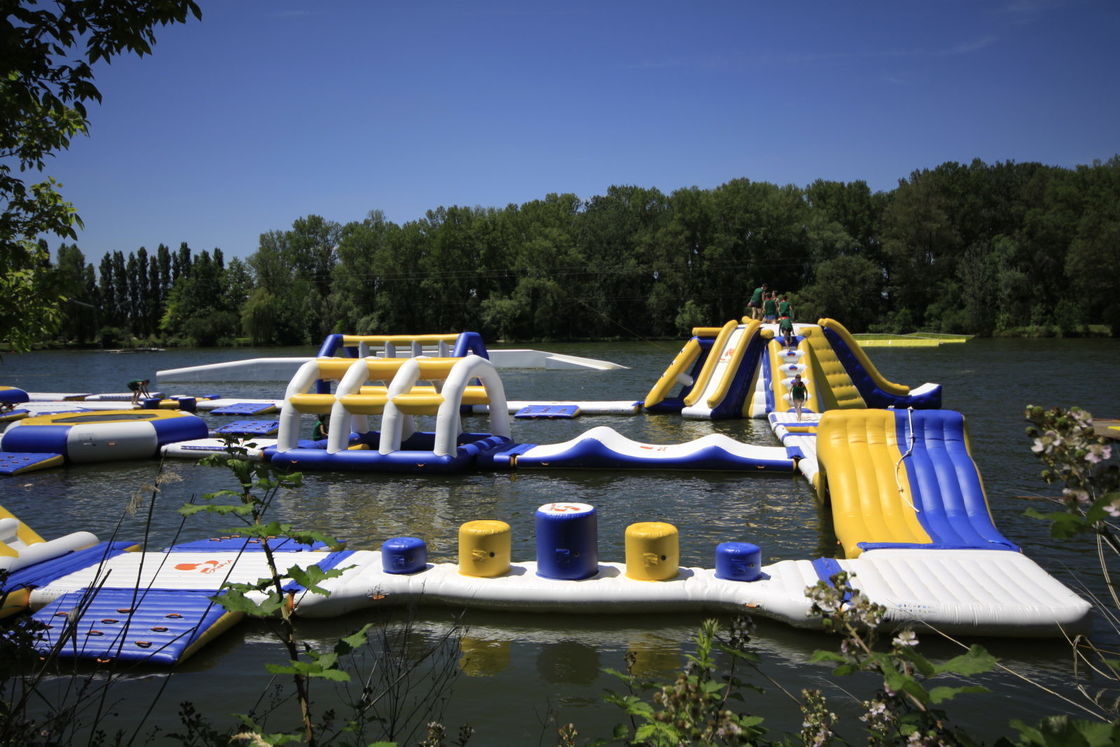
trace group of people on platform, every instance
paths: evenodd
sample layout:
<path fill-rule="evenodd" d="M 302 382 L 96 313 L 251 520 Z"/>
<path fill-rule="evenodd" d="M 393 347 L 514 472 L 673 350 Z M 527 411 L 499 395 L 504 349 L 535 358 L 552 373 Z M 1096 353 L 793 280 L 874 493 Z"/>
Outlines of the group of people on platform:
<path fill-rule="evenodd" d="M 763 283 L 754 290 L 748 303 L 751 319 L 759 320 L 765 323 L 778 323 L 781 336 L 786 347 L 791 347 L 794 342 L 793 311 L 792 305 L 786 294 L 780 294 L 776 291 L 770 291 L 767 283 Z"/>
<path fill-rule="evenodd" d="M 771 291 L 766 283 L 762 283 L 759 287 L 755 288 L 748 302 L 751 320 L 759 320 L 763 323 L 777 323 L 779 333 L 786 348 L 792 348 L 795 344 L 795 332 L 793 322 L 793 308 L 786 294 L 780 294 L 776 291 Z M 798 373 L 789 384 L 790 401 L 797 415 L 797 421 L 801 420 L 803 407 L 807 398 L 807 386 Z"/>

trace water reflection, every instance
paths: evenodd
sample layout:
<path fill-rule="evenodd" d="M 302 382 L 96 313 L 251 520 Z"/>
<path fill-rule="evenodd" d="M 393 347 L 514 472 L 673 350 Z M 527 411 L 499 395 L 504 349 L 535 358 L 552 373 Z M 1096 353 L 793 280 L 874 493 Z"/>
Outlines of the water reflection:
<path fill-rule="evenodd" d="M 508 668 L 511 660 L 511 640 L 487 640 L 471 635 L 464 635 L 460 642 L 461 654 L 459 665 L 463 673 L 469 677 L 493 677 Z"/>

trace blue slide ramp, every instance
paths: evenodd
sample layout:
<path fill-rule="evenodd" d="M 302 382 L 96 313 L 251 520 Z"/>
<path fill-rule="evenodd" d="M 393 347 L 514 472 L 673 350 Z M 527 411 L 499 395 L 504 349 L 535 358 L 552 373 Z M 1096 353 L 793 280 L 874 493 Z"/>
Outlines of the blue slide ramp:
<path fill-rule="evenodd" d="M 948 410 L 900 410 L 894 412 L 898 448 L 902 453 L 902 465 L 905 469 L 918 519 L 932 539 L 932 547 L 942 549 L 996 549 L 1019 551 L 1018 547 L 1001 534 L 993 522 L 979 471 L 970 454 L 965 419 L 961 413 Z M 899 545 L 885 543 L 880 545 L 870 543 L 862 546 L 864 550 Z"/>

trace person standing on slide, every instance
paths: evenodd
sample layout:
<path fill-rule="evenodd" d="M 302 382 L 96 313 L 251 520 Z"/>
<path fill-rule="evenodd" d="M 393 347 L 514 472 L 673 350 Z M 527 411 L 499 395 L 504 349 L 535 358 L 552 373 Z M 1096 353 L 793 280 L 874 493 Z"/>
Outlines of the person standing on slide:
<path fill-rule="evenodd" d="M 769 287 L 764 283 L 753 291 L 752 295 L 748 303 L 748 307 L 750 311 L 751 319 L 756 320 L 761 318 L 762 312 L 763 299 Z"/>
<path fill-rule="evenodd" d="M 793 311 L 792 306 L 786 294 L 782 294 L 777 308 L 778 317 L 789 317 L 792 321 L 793 315 Z"/>
<path fill-rule="evenodd" d="M 763 314 L 762 319 L 763 323 L 773 323 L 777 321 L 777 291 L 768 294 L 764 294 L 763 307 Z"/>
<path fill-rule="evenodd" d="M 802 413 L 807 397 L 807 387 L 801 377 L 801 374 L 797 374 L 791 383 L 789 389 L 790 399 L 797 416 L 798 421 L 802 421 Z"/>

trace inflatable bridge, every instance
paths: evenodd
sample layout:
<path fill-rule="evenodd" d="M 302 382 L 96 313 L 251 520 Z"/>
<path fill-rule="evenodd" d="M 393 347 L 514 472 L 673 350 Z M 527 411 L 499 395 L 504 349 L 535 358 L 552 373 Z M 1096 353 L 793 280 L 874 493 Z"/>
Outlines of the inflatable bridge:
<path fill-rule="evenodd" d="M 846 570 L 854 587 L 885 608 L 884 628 L 919 622 L 953 633 L 1023 637 L 1055 636 L 1084 625 L 1091 606 L 1008 543 L 978 516 L 964 522 L 976 530 L 976 536 L 950 535 L 920 515 L 940 505 L 936 497 L 915 498 L 911 518 L 894 505 L 898 523 L 912 523 L 924 533 L 913 542 L 896 541 L 895 530 L 854 523 L 846 533 L 860 549 L 857 557 L 784 560 L 762 566 L 759 546 L 743 542 L 722 542 L 714 550 L 714 568 L 681 567 L 677 527 L 665 522 L 639 522 L 626 527 L 624 561 L 599 560 L 597 509 L 584 503 L 550 503 L 536 509 L 536 559 L 513 561 L 511 525 L 496 519 L 469 521 L 458 528 L 458 562 L 428 563 L 426 541 L 413 536 L 384 539 L 379 550 L 335 549 L 278 538 L 267 540 L 278 569 L 340 568 L 342 572 L 317 584 L 329 595 L 286 581 L 283 589 L 292 612 L 303 617 L 332 617 L 371 607 L 419 604 L 518 612 L 600 614 L 711 612 L 758 614 L 801 628 L 820 627 L 805 589 Z M 252 584 L 270 575 L 261 541 L 230 537 L 179 544 L 163 551 L 141 551 L 124 543 L 102 543 L 85 531 L 46 542 L 7 513 L 0 521 L 0 567 L 8 572 L 3 582 L 4 615 L 30 610 L 41 626 L 35 645 L 42 653 L 100 661 L 138 661 L 166 665 L 182 661 L 241 619 L 241 613 L 228 611 L 216 601 L 226 583 Z M 843 492 L 845 480 L 837 476 L 836 513 L 841 516 L 857 497 Z M 879 436 L 887 425 L 852 423 L 847 428 Z M 947 517 L 956 510 L 949 498 L 939 502 Z M 887 511 L 869 504 L 867 512 Z"/>

